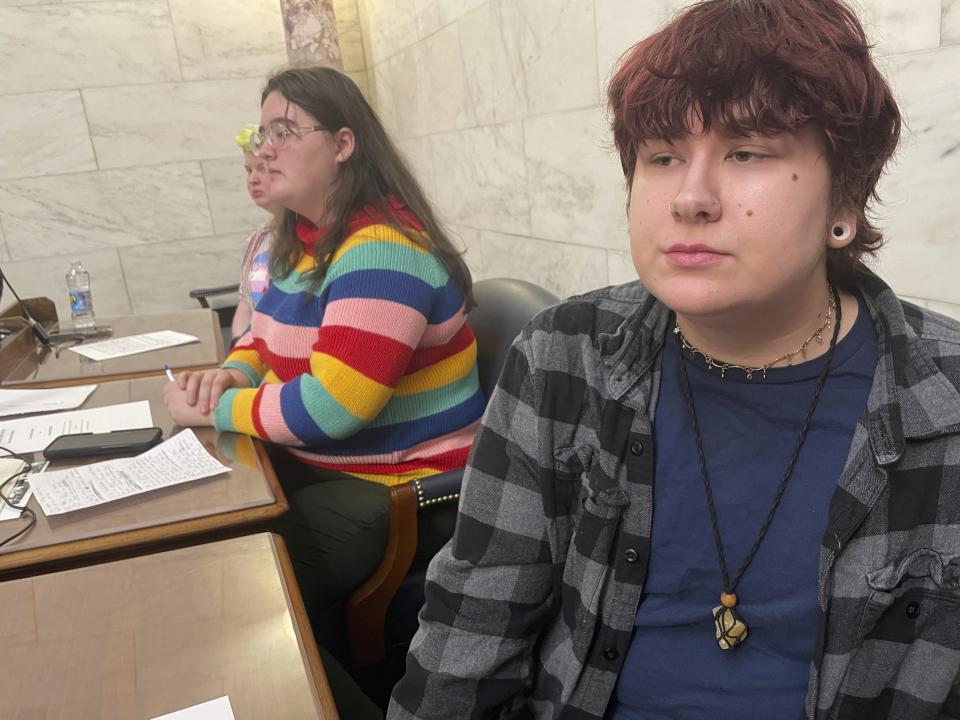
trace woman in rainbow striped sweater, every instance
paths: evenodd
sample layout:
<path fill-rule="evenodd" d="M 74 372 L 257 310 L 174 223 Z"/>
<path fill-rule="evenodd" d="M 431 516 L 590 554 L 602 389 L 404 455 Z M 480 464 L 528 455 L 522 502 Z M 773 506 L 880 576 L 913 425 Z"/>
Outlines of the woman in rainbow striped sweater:
<path fill-rule="evenodd" d="M 469 271 L 435 218 L 421 190 L 353 81 L 328 67 L 283 70 L 269 79 L 262 96 L 261 126 L 251 143 L 270 171 L 270 199 L 286 208 L 272 249 L 270 286 L 253 313 L 251 326 L 219 370 L 182 374 L 165 388 L 166 405 L 175 421 L 184 426 L 213 425 L 219 430 L 245 433 L 284 447 L 288 452 L 271 452 L 291 508 L 281 525 L 317 635 L 327 644 L 338 645 L 332 632 L 342 625 L 342 601 L 379 564 L 387 537 L 387 485 L 464 466 L 484 404 L 476 369 L 476 343 L 465 316 L 472 302 Z"/>

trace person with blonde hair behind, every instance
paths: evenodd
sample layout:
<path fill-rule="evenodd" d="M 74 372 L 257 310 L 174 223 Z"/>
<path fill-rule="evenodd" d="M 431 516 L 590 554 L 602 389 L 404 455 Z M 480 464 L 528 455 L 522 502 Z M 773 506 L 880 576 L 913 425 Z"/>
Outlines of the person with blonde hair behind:
<path fill-rule="evenodd" d="M 269 189 L 269 175 L 265 162 L 254 154 L 250 144 L 251 137 L 257 132 L 257 124 L 244 127 L 235 137 L 236 144 L 243 152 L 247 192 L 256 205 L 270 213 L 272 217 L 251 233 L 246 242 L 242 256 L 238 305 L 231 324 L 232 341 L 238 339 L 249 327 L 254 308 L 266 291 L 269 281 L 269 253 L 274 226 L 281 220 L 284 208 L 271 200 Z"/>

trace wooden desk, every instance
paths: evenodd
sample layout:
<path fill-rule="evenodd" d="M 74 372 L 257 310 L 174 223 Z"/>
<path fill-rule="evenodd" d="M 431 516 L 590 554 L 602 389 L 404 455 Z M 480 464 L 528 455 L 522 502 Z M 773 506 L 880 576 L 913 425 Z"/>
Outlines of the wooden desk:
<path fill-rule="evenodd" d="M 10 370 L 4 369 L 0 385 L 12 387 L 57 387 L 113 380 L 162 375 L 162 365 L 166 363 L 176 370 L 215 367 L 224 360 L 224 347 L 221 330 L 215 313 L 207 308 L 158 314 L 97 319 L 99 324 L 111 325 L 114 338 L 163 330 L 174 330 L 198 337 L 201 342 L 99 362 L 91 360 L 64 348 L 56 355 L 34 342 L 30 351 Z M 104 338 L 90 340 L 94 343 Z"/>
<path fill-rule="evenodd" d="M 217 533 L 233 533 L 263 525 L 285 512 L 288 506 L 263 445 L 247 436 L 230 433 L 219 433 L 211 428 L 198 428 L 193 431 L 212 454 L 233 470 L 228 473 L 57 516 L 45 517 L 34 497 L 29 503 L 37 515 L 37 525 L 24 536 L 0 549 L 0 577 L 22 576 L 44 570 L 57 569 L 120 554 L 134 554 L 179 544 Z M 101 384 L 82 407 L 89 408 L 145 399 L 150 402 L 154 424 L 163 429 L 166 440 L 174 427 L 162 401 L 162 387 L 167 381 L 165 377 L 110 382 Z M 7 537 L 26 521 L 22 519 L 0 523 L 0 536 Z M 67 461 L 51 464 L 50 469 L 70 466 Z M 91 458 L 91 463 L 109 458 Z"/>
<path fill-rule="evenodd" d="M 41 576 L 0 583 L 0 715 L 10 720 L 118 718 L 144 720 L 227 695 L 237 720 L 335 720 L 338 716 L 282 540 L 266 533 Z"/>

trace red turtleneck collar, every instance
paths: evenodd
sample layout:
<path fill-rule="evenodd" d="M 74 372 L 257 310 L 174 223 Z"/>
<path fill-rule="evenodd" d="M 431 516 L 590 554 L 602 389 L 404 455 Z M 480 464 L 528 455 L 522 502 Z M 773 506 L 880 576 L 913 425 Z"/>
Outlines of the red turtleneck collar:
<path fill-rule="evenodd" d="M 386 215 L 369 203 L 352 215 L 348 222 L 346 234 L 351 235 L 369 226 L 387 222 Z M 322 237 L 330 225 L 317 226 L 305 217 L 301 216 L 298 221 L 296 228 L 297 235 L 306 254 L 313 256 L 315 243 Z M 424 229 L 422 225 L 401 200 L 390 195 L 387 199 L 395 220 L 405 227 L 421 233 Z"/>

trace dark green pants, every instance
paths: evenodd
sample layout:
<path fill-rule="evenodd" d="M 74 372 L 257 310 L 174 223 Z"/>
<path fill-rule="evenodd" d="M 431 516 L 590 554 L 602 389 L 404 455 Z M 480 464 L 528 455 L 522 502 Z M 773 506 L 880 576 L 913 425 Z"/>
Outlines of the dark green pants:
<path fill-rule="evenodd" d="M 347 475 L 311 467 L 297 461 L 281 448 L 273 448 L 270 453 L 279 480 L 288 500 L 289 510 L 278 522 L 276 530 L 283 536 L 290 555 L 302 596 L 318 642 L 339 657 L 343 657 L 346 649 L 345 606 L 347 598 L 361 583 L 371 576 L 382 559 L 388 535 L 389 492 L 386 486 Z"/>

